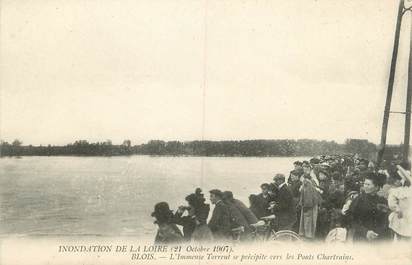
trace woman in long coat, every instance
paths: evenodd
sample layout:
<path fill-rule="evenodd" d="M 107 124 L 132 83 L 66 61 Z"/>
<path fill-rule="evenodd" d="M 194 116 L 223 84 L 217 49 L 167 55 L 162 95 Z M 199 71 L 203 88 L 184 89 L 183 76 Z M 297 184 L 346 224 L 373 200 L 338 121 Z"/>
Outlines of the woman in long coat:
<path fill-rule="evenodd" d="M 311 168 L 309 164 L 305 160 L 303 163 L 304 174 L 301 179 L 302 185 L 300 188 L 300 194 L 299 205 L 301 208 L 300 224 L 299 229 L 299 234 L 307 239 L 314 239 L 315 237 L 319 206 L 321 204 L 322 200 L 316 181 L 312 178 L 311 174 Z"/>

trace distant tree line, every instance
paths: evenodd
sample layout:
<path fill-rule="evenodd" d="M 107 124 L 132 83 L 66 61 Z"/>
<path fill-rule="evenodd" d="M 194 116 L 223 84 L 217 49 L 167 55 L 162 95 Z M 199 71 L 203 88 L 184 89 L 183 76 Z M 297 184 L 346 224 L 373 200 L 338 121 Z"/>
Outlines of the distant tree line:
<path fill-rule="evenodd" d="M 0 147 L 0 156 L 114 156 L 129 155 L 133 154 L 130 140 L 126 140 L 120 145 L 113 145 L 110 140 L 103 142 L 90 143 L 85 140 L 79 140 L 74 142 L 74 143 L 63 146 L 56 146 L 52 145 L 42 146 L 35 146 L 31 145 L 23 146 L 21 141 L 16 140 L 11 144 L 2 140 Z"/>
<path fill-rule="evenodd" d="M 185 142 L 177 141 L 172 141 L 152 140 L 147 143 L 138 145 L 132 145 L 130 140 L 124 140 L 122 144 L 118 145 L 113 144 L 110 140 L 103 142 L 90 143 L 85 140 L 79 140 L 67 145 L 61 146 L 50 145 L 42 146 L 23 145 L 21 141 L 16 139 L 11 144 L 3 140 L 0 145 L 0 156 L 119 156 L 139 154 L 139 155 L 176 156 L 254 156 L 262 157 L 269 156 L 313 156 L 321 154 L 357 153 L 365 157 L 370 157 L 375 154 L 377 149 L 376 145 L 365 140 L 361 139 L 347 139 L 344 144 L 339 144 L 334 141 L 323 141 L 307 139 L 295 140 L 253 140 L 231 141 L 189 141 Z M 399 151 L 397 147 L 387 147 L 388 153 L 395 153 Z"/>

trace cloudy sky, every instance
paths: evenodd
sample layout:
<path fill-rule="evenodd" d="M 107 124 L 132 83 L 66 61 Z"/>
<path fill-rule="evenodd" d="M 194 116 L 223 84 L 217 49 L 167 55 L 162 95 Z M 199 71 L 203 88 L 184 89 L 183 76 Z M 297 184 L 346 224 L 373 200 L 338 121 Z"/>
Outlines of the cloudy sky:
<path fill-rule="evenodd" d="M 28 144 L 65 144 L 80 139 L 99 141 L 110 139 L 116 144 L 127 138 L 137 144 L 151 139 L 178 140 L 211 139 L 288 139 L 305 138 L 343 141 L 347 138 L 365 138 L 378 143 L 392 51 L 398 1 L 380 0 L 351 0 L 341 1 L 319 0 L 229 0 L 176 1 L 96 0 L 3 0 L 1 4 L 0 56 L 1 60 L 0 103 L 0 138 L 10 141 L 17 138 Z M 393 106 L 393 110 L 404 110 L 410 25 L 409 16 L 405 16 L 403 27 Z M 403 115 L 393 115 L 390 122 L 389 142 L 401 143 L 403 131 Z"/>

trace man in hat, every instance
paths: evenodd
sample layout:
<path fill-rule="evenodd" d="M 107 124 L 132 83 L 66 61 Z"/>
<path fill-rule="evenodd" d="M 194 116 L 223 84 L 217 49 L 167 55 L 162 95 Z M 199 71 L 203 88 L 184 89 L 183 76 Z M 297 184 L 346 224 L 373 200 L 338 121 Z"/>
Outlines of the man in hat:
<path fill-rule="evenodd" d="M 296 161 L 292 164 L 294 165 L 294 170 L 295 172 L 298 176 L 299 177 L 303 174 L 303 170 L 302 163 L 301 161 Z"/>
<path fill-rule="evenodd" d="M 309 161 L 312 166 L 318 165 L 321 161 L 319 158 L 315 157 L 313 159 L 312 157 Z"/>
<path fill-rule="evenodd" d="M 228 240 L 231 236 L 231 231 L 230 210 L 228 206 L 222 200 L 223 196 L 221 191 L 217 189 L 212 189 L 214 190 L 210 190 L 210 199 L 211 203 L 215 205 L 211 218 L 208 225 L 213 234 L 214 238 L 220 240 Z"/>
<path fill-rule="evenodd" d="M 277 187 L 278 192 L 275 199 L 275 204 L 272 205 L 272 209 L 277 218 L 277 222 L 278 230 L 291 230 L 296 222 L 296 208 L 293 197 L 292 193 L 285 182 L 286 178 L 283 174 L 276 174 L 274 178 L 274 182 Z"/>
<path fill-rule="evenodd" d="M 242 240 L 247 239 L 252 231 L 252 230 L 248 221 L 246 217 L 242 212 L 237 206 L 235 202 L 234 203 L 233 195 L 230 191 L 226 191 L 222 193 L 223 202 L 228 206 L 229 210 L 230 219 L 231 225 L 231 229 L 238 229 L 242 227 L 243 227 L 243 233 L 241 234 L 239 239 Z M 256 222 L 255 223 L 257 222 L 257 218 L 255 217 L 256 218 Z"/>

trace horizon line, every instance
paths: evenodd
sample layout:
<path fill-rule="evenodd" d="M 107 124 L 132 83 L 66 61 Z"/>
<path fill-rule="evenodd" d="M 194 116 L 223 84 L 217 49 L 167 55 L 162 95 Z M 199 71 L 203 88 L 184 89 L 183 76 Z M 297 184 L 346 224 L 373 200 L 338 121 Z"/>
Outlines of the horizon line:
<path fill-rule="evenodd" d="M 252 138 L 248 139 L 223 139 L 219 140 L 205 139 L 183 140 L 176 140 L 152 139 L 140 142 L 130 145 L 135 146 L 144 144 L 148 144 L 151 141 L 176 142 L 180 142 L 184 143 L 197 141 L 200 142 L 224 142 L 259 141 L 300 141 L 305 140 L 316 141 L 323 142 L 321 141 L 330 142 L 334 142 L 338 144 L 345 144 L 345 140 L 365 140 L 375 145 L 379 145 L 380 144 L 365 138 L 346 138 L 344 141 L 340 142 L 336 140 L 319 139 L 311 138 Z M 129 140 L 133 143 L 130 139 L 125 139 L 118 144 L 113 143 L 112 139 L 108 139 L 101 141 L 93 141 L 86 139 L 77 139 L 71 142 L 62 143 L 58 144 L 30 144 L 32 143 L 27 144 L 22 140 L 18 138 L 13 139 L 15 140 L 9 141 L 0 138 L 0 143 L 6 142 L 10 144 L 17 140 L 20 141 L 22 146 L 49 146 L 47 145 L 56 146 L 63 146 L 73 144 L 78 141 L 86 141 L 91 144 L 94 143 L 104 143 L 110 141 L 114 145 L 121 145 L 125 141 Z M 401 145 L 404 143 L 387 143 L 387 145 Z"/>

